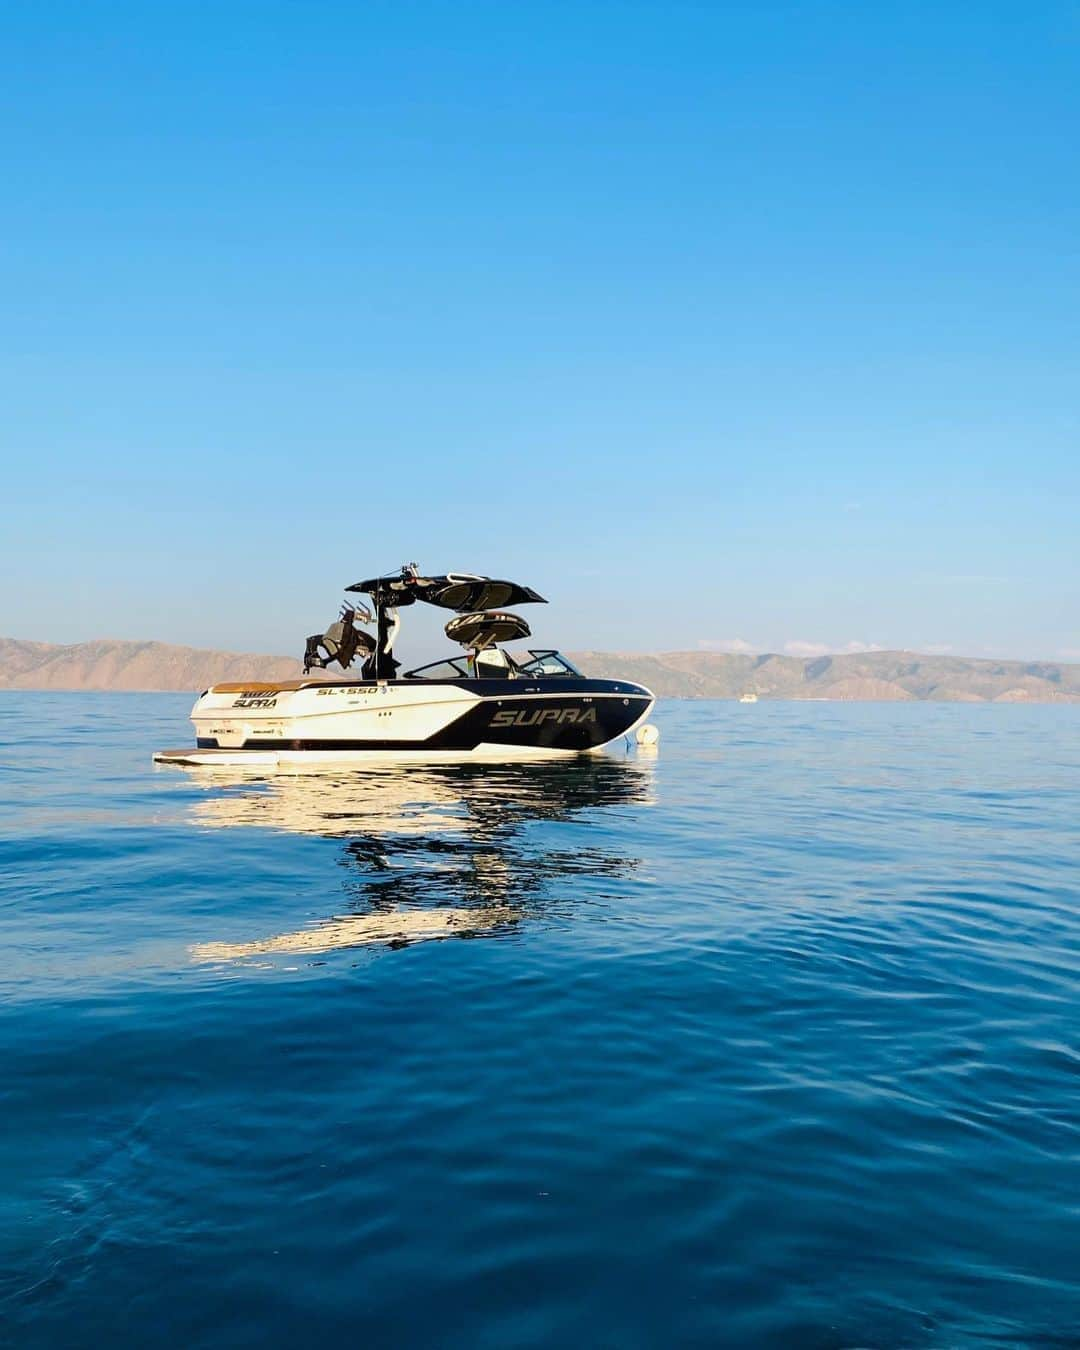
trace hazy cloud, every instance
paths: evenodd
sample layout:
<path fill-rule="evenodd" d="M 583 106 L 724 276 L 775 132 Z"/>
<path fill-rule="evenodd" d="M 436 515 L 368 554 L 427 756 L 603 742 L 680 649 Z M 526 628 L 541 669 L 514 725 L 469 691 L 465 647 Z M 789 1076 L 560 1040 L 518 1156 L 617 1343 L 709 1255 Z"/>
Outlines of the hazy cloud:
<path fill-rule="evenodd" d="M 798 657 L 814 657 L 827 654 L 830 649 L 828 644 L 819 643 L 803 640 L 789 640 L 783 644 L 783 650 L 786 654 Z"/>
<path fill-rule="evenodd" d="M 751 644 L 739 637 L 727 639 L 699 640 L 698 645 L 700 650 L 731 653 L 736 654 L 754 654 L 757 649 Z"/>
<path fill-rule="evenodd" d="M 858 641 L 852 641 L 840 646 L 831 644 L 800 639 L 793 639 L 784 643 L 783 650 L 786 654 L 797 657 L 811 658 L 831 654 L 854 654 L 887 650 L 881 644 Z"/>
<path fill-rule="evenodd" d="M 1080 648 L 1066 648 L 1059 651 L 1060 659 L 1072 662 L 1080 662 Z"/>

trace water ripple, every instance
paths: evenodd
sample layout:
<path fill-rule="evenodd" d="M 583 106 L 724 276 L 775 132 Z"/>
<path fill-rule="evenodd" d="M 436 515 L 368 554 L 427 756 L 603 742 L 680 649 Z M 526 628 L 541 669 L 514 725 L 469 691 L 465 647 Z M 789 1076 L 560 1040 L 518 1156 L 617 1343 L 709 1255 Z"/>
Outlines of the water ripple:
<path fill-rule="evenodd" d="M 454 1346 L 1071 1346 L 1080 1326 L 1080 1059 L 1076 1013 L 1080 982 L 1080 718 L 1073 708 L 667 704 L 660 753 L 551 764 L 275 775 L 150 769 L 149 749 L 184 738 L 185 698 L 11 694 L 0 697 L 0 969 L 4 1190 L 0 1203 L 0 1336 L 17 1345 L 136 1343 L 248 1346 L 333 1341 Z"/>

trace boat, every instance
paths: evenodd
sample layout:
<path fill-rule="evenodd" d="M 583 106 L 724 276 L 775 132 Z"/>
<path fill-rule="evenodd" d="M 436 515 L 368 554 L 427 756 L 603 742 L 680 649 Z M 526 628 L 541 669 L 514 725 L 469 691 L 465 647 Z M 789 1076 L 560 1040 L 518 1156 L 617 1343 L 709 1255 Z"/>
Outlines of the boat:
<path fill-rule="evenodd" d="M 364 762 L 377 759 L 558 758 L 595 751 L 633 733 L 646 722 L 655 700 L 649 688 L 628 681 L 588 678 L 555 648 L 508 648 L 532 635 L 527 620 L 506 606 L 547 602 L 535 590 L 514 582 L 468 573 L 426 576 L 410 563 L 397 572 L 351 584 L 338 619 L 324 632 L 307 638 L 303 678 L 271 682 L 246 681 L 220 683 L 201 693 L 190 713 L 197 737 L 193 748 L 155 752 L 156 763 L 276 765 L 313 761 Z M 418 602 L 454 612 L 443 631 L 464 651 L 402 673 L 394 652 L 401 610 Z M 325 674 L 333 664 L 345 671 L 360 661 L 359 677 L 333 678 Z M 350 598 L 359 593 L 371 604 Z"/>
<path fill-rule="evenodd" d="M 741 695 L 738 702 L 748 704 L 758 702 L 758 695 L 753 692 L 746 692 Z"/>

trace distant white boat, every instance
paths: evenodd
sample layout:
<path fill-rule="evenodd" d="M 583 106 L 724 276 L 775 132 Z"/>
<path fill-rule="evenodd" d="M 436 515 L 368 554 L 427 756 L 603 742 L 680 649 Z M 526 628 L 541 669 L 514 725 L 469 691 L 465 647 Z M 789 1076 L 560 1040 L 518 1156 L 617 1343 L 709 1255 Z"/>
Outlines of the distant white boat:
<path fill-rule="evenodd" d="M 748 692 L 741 695 L 739 699 L 739 703 L 756 703 L 758 700 L 758 695 L 753 692 Z"/>

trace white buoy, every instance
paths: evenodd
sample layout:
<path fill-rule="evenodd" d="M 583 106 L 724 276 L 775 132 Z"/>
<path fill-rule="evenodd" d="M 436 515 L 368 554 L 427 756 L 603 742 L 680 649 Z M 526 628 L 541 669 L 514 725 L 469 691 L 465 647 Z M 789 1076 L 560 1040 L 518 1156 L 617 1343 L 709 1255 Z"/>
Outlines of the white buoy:
<path fill-rule="evenodd" d="M 653 746 L 658 743 L 660 736 L 659 730 L 654 724 L 644 724 L 637 729 L 636 734 L 636 740 L 639 745 L 644 746 Z"/>

